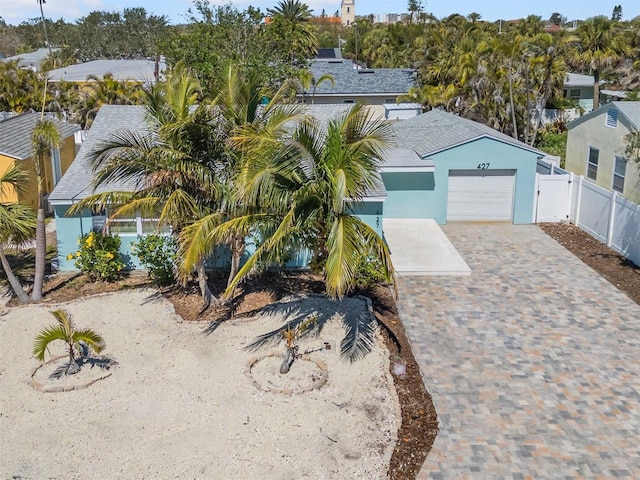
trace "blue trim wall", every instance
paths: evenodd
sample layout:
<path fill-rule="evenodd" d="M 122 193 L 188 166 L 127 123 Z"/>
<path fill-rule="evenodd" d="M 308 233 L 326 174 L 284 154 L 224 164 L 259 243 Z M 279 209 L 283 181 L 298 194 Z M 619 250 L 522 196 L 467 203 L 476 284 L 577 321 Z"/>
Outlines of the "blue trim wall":
<path fill-rule="evenodd" d="M 516 170 L 514 199 L 513 224 L 530 224 L 533 220 L 533 209 L 535 193 L 535 178 L 538 154 L 489 138 L 482 138 L 427 157 L 435 163 L 435 173 L 381 173 L 388 194 L 384 206 L 384 215 L 388 218 L 433 218 L 438 224 L 445 224 L 447 216 L 448 180 L 450 170 L 475 170 L 480 163 L 489 164 L 489 169 L 505 169 Z"/>

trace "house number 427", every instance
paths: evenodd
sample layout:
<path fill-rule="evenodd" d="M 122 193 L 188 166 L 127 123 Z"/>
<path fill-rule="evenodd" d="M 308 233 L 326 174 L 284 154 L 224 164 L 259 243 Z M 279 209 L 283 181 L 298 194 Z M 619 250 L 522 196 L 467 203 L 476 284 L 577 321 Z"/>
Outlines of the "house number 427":
<path fill-rule="evenodd" d="M 479 163 L 477 167 L 477 169 L 484 170 L 489 169 L 490 163 Z"/>

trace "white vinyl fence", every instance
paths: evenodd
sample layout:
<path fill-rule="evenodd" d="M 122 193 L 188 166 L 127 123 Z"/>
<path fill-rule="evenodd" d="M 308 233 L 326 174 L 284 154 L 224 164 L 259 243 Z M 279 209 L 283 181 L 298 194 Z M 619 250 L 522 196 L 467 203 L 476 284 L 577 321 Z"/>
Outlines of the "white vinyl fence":
<path fill-rule="evenodd" d="M 637 265 L 640 265 L 640 205 L 629 201 L 616 192 L 607 190 L 579 176 L 550 165 L 546 168 L 550 173 L 537 173 L 536 180 L 537 199 L 534 214 L 535 222 L 553 222 L 570 221 L 580 228 L 627 258 Z M 539 163 L 538 172 L 544 171 L 544 166 Z"/>

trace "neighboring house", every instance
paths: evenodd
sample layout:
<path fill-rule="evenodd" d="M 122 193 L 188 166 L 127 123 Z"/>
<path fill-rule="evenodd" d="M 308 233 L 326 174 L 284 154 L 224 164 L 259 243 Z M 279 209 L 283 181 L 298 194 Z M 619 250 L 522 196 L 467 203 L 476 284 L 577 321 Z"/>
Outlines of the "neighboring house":
<path fill-rule="evenodd" d="M 573 73 L 567 73 L 563 87 L 563 97 L 577 101 L 579 104 L 580 108 L 586 112 L 590 112 L 594 107 L 593 103 L 594 95 L 594 80 L 593 76 Z"/>
<path fill-rule="evenodd" d="M 430 218 L 441 224 L 454 221 L 501 221 L 522 224 L 532 223 L 534 206 L 536 165 L 538 159 L 545 156 L 543 152 L 479 123 L 439 110 L 432 110 L 412 118 L 394 123 L 396 148 L 404 149 L 402 162 L 392 151 L 386 165 L 382 169 L 382 177 L 387 195 L 384 205 L 384 218 Z M 413 157 L 406 156 L 407 151 L 416 152 Z"/>
<path fill-rule="evenodd" d="M 112 74 L 114 79 L 123 82 L 129 82 L 143 84 L 155 82 L 155 78 L 163 72 L 165 66 L 163 62 L 158 63 L 148 60 L 106 60 L 102 59 L 84 63 L 71 65 L 61 68 L 49 71 L 48 74 L 49 80 L 54 83 L 62 81 L 75 83 L 81 86 L 89 82 L 88 77 L 92 74 L 101 80 L 106 73 Z"/>
<path fill-rule="evenodd" d="M 631 102 L 612 102 L 597 109 L 568 124 L 568 132 L 565 168 L 594 182 L 604 188 L 618 192 L 631 201 L 640 204 L 640 173 L 637 165 L 624 157 L 624 137 L 631 132 L 638 132 L 640 128 L 640 101 Z"/>
<path fill-rule="evenodd" d="M 30 112 L 8 118 L 0 121 L 0 171 L 4 172 L 16 164 L 21 166 L 29 175 L 29 186 L 25 193 L 20 194 L 13 190 L 0 193 L 1 202 L 18 202 L 37 209 L 38 203 L 36 177 L 32 146 L 31 135 L 41 114 Z M 75 125 L 53 119 L 61 135 L 62 143 L 60 147 L 52 151 L 44 164 L 44 193 L 49 194 L 53 189 L 72 163 L 75 156 L 75 147 L 74 134 L 81 129 Z"/>
<path fill-rule="evenodd" d="M 28 69 L 35 71 L 39 71 L 43 62 L 46 60 L 50 53 L 49 48 L 41 48 L 32 52 L 24 53 L 1 59 L 1 61 L 7 62 L 14 61 L 18 61 L 18 67 Z M 58 48 L 54 48 L 50 51 L 55 52 L 61 50 Z"/>
<path fill-rule="evenodd" d="M 415 71 L 408 69 L 397 68 L 379 69 L 370 69 L 356 68 L 352 60 L 340 58 L 338 54 L 333 57 L 315 58 L 310 68 L 311 73 L 316 80 L 325 75 L 330 75 L 334 81 L 324 81 L 298 96 L 300 100 L 304 99 L 305 103 L 322 104 L 354 104 L 358 102 L 372 106 L 379 106 L 374 109 L 380 116 L 384 115 L 384 104 L 395 104 L 399 96 L 408 94 L 410 88 L 416 85 Z"/>
<path fill-rule="evenodd" d="M 433 219 L 442 224 L 452 221 L 500 221 L 524 224 L 532 223 L 534 206 L 536 165 L 544 153 L 512 138 L 483 125 L 439 110 L 434 110 L 406 120 L 395 121 L 393 125 L 395 144 L 388 152 L 381 167 L 380 180 L 361 203 L 353 204 L 353 212 L 382 235 L 383 218 L 418 218 Z M 55 210 L 58 233 L 60 270 L 74 270 L 73 261 L 66 261 L 66 255 L 76 250 L 78 237 L 105 225 L 105 217 L 87 211 L 75 217 L 65 217 L 67 210 L 74 203 L 92 194 L 92 174 L 88 162 L 91 151 L 114 131 L 124 129 L 144 130 L 144 108 L 137 106 L 103 106 L 100 111 L 74 163 L 49 198 Z M 123 257 L 135 266 L 137 261 L 131 254 L 131 244 L 139 235 L 154 231 L 154 220 L 137 217 L 113 222 L 109 228 L 121 236 Z M 307 113 L 323 124 L 347 111 L 351 105 L 307 105 Z M 110 185 L 100 191 L 132 188 L 126 185 Z"/>

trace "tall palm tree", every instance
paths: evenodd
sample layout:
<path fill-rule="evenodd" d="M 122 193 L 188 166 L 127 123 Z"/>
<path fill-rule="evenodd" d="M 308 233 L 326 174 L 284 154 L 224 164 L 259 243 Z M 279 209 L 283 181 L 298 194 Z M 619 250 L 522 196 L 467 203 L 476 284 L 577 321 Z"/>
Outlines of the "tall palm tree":
<path fill-rule="evenodd" d="M 159 219 L 160 224 L 170 226 L 174 235 L 179 235 L 183 228 L 203 216 L 220 208 L 220 182 L 217 177 L 224 164 L 223 144 L 218 133 L 218 119 L 211 116 L 212 110 L 204 106 L 197 107 L 200 85 L 189 71 L 180 65 L 167 75 L 167 81 L 155 85 L 148 93 L 145 100 L 147 115 L 147 131 L 120 131 L 113 134 L 101 147 L 92 153 L 91 163 L 94 170 L 94 187 L 107 186 L 113 182 L 131 182 L 132 188 L 122 191 L 113 190 L 92 195 L 75 204 L 69 213 L 78 212 L 85 208 L 96 209 L 109 208 L 111 217 L 127 217 L 138 214 Z M 208 286 L 203 260 L 194 265 L 206 308 L 214 298 Z"/>
<path fill-rule="evenodd" d="M 356 267 L 363 255 L 370 254 L 381 262 L 385 279 L 392 280 L 393 269 L 388 249 L 383 241 L 374 230 L 352 213 L 353 206 L 362 200 L 378 178 L 379 166 L 391 137 L 389 125 L 376 120 L 360 105 L 356 105 L 345 114 L 329 122 L 326 127 L 311 119 L 302 122 L 293 134 L 291 140 L 273 155 L 266 156 L 261 166 L 246 165 L 240 180 L 242 192 L 250 198 L 262 199 L 263 213 L 252 218 L 245 217 L 233 219 L 208 232 L 212 238 L 223 235 L 226 230 L 251 221 L 272 220 L 271 227 L 254 253 L 239 271 L 225 292 L 226 297 L 233 295 L 234 287 L 254 268 L 278 258 L 292 244 L 302 244 L 312 252 L 311 264 L 324 274 L 326 290 L 331 297 L 339 297 L 349 292 L 355 285 Z M 249 143 L 259 151 L 266 148 L 259 138 L 248 135 Z M 272 139 L 266 139 L 267 148 L 273 148 Z"/>
<path fill-rule="evenodd" d="M 275 8 L 266 10 L 272 16 L 268 28 L 270 32 L 269 38 L 273 41 L 275 53 L 285 56 L 288 60 L 291 67 L 304 63 L 307 59 L 314 55 L 318 47 L 318 40 L 313 26 L 309 22 L 311 12 L 308 6 L 298 0 L 281 0 Z"/>
<path fill-rule="evenodd" d="M 52 53 L 52 49 L 51 44 L 49 40 L 47 26 L 45 16 L 44 18 L 43 6 L 46 2 L 46 0 L 37 0 L 40 8 L 41 14 L 41 19 L 44 31 L 45 41 L 49 50 L 49 55 L 51 56 L 53 52 Z"/>
<path fill-rule="evenodd" d="M 616 23 L 604 16 L 598 16 L 588 19 L 580 25 L 576 31 L 577 41 L 571 56 L 572 61 L 581 67 L 590 69 L 594 79 L 594 92 L 593 109 L 598 108 L 600 103 L 599 87 L 600 77 L 603 70 L 616 65 L 623 59 L 624 54 L 628 51 L 628 47 L 624 42 L 623 38 L 616 28 Z"/>
<path fill-rule="evenodd" d="M 35 236 L 36 224 L 36 215 L 32 209 L 18 203 L 1 202 L 0 207 L 0 261 L 11 287 L 15 294 L 22 303 L 28 303 L 30 299 L 12 269 L 7 259 L 4 248 L 8 245 L 16 246 L 32 240 Z M 18 167 L 14 167 L 5 171 L 0 177 L 0 195 L 5 198 L 14 193 L 24 192 L 29 175 Z"/>
<path fill-rule="evenodd" d="M 245 248 L 245 239 L 254 225 L 250 220 L 260 211 L 257 196 L 243 195 L 242 185 L 238 185 L 238 179 L 248 171 L 252 172 L 278 154 L 291 125 L 299 115 L 299 106 L 282 104 L 291 86 L 286 82 L 275 92 L 264 84 L 257 70 L 241 70 L 238 65 L 229 64 L 223 73 L 224 77 L 219 83 L 223 85 L 213 102 L 213 109 L 220 114 L 216 119 L 226 141 L 226 164 L 218 173 L 223 191 L 221 208 L 204 216 L 185 229 L 180 239 L 181 262 L 180 269 L 184 276 L 194 265 L 205 260 L 220 243 L 228 245 L 231 251 L 231 265 L 228 284 L 236 277 Z M 223 223 L 227 226 L 223 232 L 217 228 Z M 256 137 L 260 140 L 260 149 L 256 148 Z M 269 99 L 265 105 L 263 99 Z M 222 233 L 217 235 L 213 231 Z"/>
<path fill-rule="evenodd" d="M 37 182 L 37 197 L 38 201 L 37 214 L 36 239 L 36 251 L 34 281 L 32 294 L 32 298 L 35 302 L 42 298 L 46 258 L 45 201 L 43 184 L 45 180 L 44 170 L 45 171 L 44 163 L 46 158 L 50 155 L 52 150 L 58 148 L 62 141 L 62 137 L 55 124 L 52 120 L 42 117 L 36 124 L 31 136 L 32 148 L 34 155 L 34 163 Z"/>

